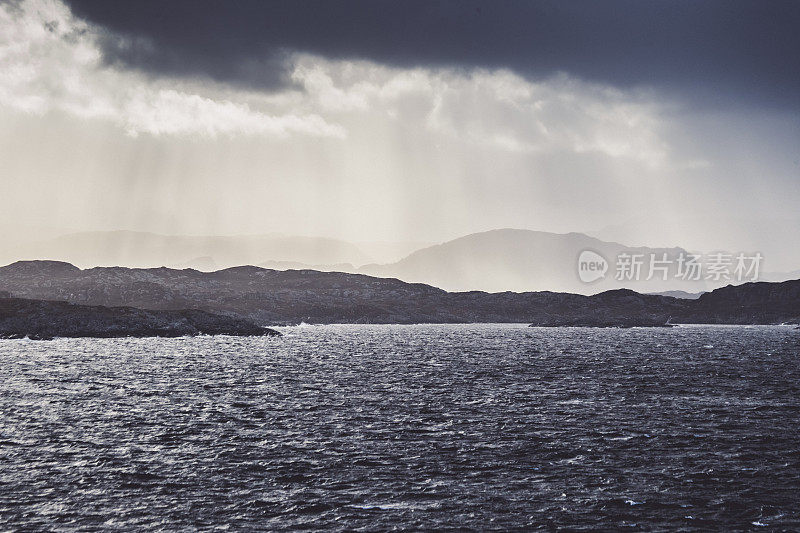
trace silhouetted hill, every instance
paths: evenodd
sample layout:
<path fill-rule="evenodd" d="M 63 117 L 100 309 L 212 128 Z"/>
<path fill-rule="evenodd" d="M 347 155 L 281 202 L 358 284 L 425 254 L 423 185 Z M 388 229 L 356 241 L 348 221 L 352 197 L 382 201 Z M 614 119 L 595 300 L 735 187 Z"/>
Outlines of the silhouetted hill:
<path fill-rule="evenodd" d="M 656 325 L 668 323 L 749 323 L 758 324 L 796 322 L 798 315 L 797 281 L 778 284 L 758 283 L 720 289 L 694 300 L 642 294 L 627 290 L 613 290 L 591 296 L 547 291 L 522 293 L 449 292 L 427 285 L 356 274 L 307 270 L 276 271 L 253 266 L 241 266 L 208 273 L 190 269 L 176 270 L 167 268 L 139 269 L 108 267 L 81 270 L 63 262 L 17 262 L 0 269 L 0 288 L 16 297 L 65 301 L 88 305 L 127 306 L 158 310 L 198 309 L 247 319 L 260 324 L 325 323 L 404 323 L 523 322 L 541 325 L 587 325 L 610 326 Z"/>
<path fill-rule="evenodd" d="M 702 295 L 681 315 L 681 319 L 687 322 L 694 322 L 728 324 L 760 324 L 783 323 L 800 323 L 800 279 L 778 283 L 760 282 L 724 287 Z"/>

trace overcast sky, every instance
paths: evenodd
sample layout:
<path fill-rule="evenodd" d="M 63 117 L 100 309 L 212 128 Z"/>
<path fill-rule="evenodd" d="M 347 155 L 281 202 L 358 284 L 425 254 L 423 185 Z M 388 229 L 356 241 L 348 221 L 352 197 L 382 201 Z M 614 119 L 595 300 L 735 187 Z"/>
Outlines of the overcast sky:
<path fill-rule="evenodd" d="M 283 232 L 358 240 L 438 241 L 481 230 L 503 227 L 586 232 L 638 244 L 767 251 L 782 265 L 800 267 L 800 2 L 627 1 L 623 2 L 345 2 L 29 0 L 0 2 L 0 176 L 3 192 L 0 228 L 6 236 L 24 237 L 38 230 L 134 229 L 173 234 L 226 234 Z"/>

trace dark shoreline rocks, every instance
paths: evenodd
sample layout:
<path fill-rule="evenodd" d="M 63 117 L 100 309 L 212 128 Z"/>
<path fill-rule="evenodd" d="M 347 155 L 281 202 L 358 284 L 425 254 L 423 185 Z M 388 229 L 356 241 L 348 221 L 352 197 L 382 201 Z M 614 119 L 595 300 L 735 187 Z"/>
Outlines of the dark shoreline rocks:
<path fill-rule="evenodd" d="M 63 302 L 0 297 L 0 338 L 12 339 L 27 338 L 35 340 L 48 340 L 58 337 L 90 337 L 103 338 L 126 337 L 174 337 L 204 335 L 262 336 L 279 336 L 280 332 L 259 326 L 247 320 L 195 310 L 155 311 L 124 307 L 86 306 Z"/>
<path fill-rule="evenodd" d="M 644 295 L 628 289 L 618 289 L 600 293 L 586 298 L 582 305 L 562 306 L 557 312 L 531 323 L 532 327 L 587 327 L 610 328 L 652 327 L 670 327 L 672 317 L 680 313 L 685 303 L 674 298 L 652 295 Z"/>

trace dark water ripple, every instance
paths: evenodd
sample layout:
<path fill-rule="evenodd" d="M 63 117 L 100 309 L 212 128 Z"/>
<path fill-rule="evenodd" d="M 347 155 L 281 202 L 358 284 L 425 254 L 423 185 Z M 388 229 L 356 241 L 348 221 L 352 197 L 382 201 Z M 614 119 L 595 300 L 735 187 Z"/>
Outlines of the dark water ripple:
<path fill-rule="evenodd" d="M 0 341 L 0 529 L 88 531 L 160 529 L 307 530 L 467 529 L 474 530 L 546 529 L 637 530 L 799 530 L 800 522 L 800 331 L 784 327 L 700 327 L 648 330 L 537 329 L 505 325 L 474 326 L 339 326 L 284 328 L 285 338 L 229 338 L 21 341 Z"/>

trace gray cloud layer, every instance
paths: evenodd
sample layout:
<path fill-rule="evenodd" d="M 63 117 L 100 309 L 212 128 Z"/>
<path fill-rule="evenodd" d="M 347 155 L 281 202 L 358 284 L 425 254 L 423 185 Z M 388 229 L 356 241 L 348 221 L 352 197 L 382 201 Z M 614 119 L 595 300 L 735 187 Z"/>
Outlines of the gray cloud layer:
<path fill-rule="evenodd" d="M 145 0 L 123 3 L 100 0 L 69 0 L 79 15 L 129 37 L 121 47 L 119 40 L 110 40 L 105 50 L 108 59 L 162 74 L 201 75 L 261 88 L 278 86 L 288 81 L 280 59 L 285 51 L 297 51 L 339 59 L 363 59 L 401 67 L 507 68 L 538 79 L 563 71 L 580 78 L 620 87 L 647 86 L 701 99 L 706 106 L 719 101 L 748 101 L 797 109 L 800 90 L 800 64 L 795 57 L 800 46 L 800 4 L 789 0 L 765 1 L 753 0 L 674 0 L 669 2 L 562 0 L 459 1 L 433 0 L 345 0 L 336 2 L 239 0 L 233 3 L 210 0 Z"/>
<path fill-rule="evenodd" d="M 256 233 L 273 231 L 334 236 L 354 240 L 439 240 L 499 226 L 565 231 L 607 230 L 603 237 L 627 236 L 633 244 L 680 245 L 689 248 L 768 248 L 788 264 L 799 264 L 797 207 L 800 203 L 800 165 L 795 156 L 800 134 L 798 115 L 763 105 L 697 108 L 669 91 L 598 82 L 569 72 L 536 77 L 508 68 L 428 64 L 421 66 L 288 51 L 277 60 L 288 83 L 264 90 L 199 74 L 188 76 L 170 70 L 158 75 L 103 58 L 110 41 L 124 42 L 127 37 L 79 17 L 58 0 L 32 0 L 0 6 L 0 144 L 4 191 L 13 201 L 0 213 L 0 225 L 7 236 L 35 225 L 66 229 L 132 229 L 171 233 Z"/>

